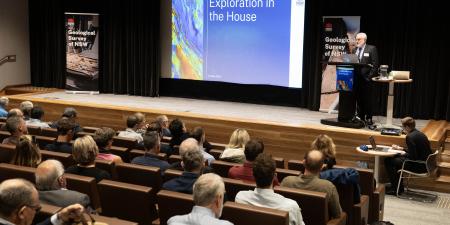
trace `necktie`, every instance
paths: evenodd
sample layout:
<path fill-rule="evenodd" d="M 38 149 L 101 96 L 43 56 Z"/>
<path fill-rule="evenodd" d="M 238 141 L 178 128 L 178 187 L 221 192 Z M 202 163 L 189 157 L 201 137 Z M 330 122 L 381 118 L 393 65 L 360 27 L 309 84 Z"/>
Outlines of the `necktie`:
<path fill-rule="evenodd" d="M 363 48 L 358 48 L 358 60 L 361 61 L 362 51 L 363 53 L 362 49 Z"/>

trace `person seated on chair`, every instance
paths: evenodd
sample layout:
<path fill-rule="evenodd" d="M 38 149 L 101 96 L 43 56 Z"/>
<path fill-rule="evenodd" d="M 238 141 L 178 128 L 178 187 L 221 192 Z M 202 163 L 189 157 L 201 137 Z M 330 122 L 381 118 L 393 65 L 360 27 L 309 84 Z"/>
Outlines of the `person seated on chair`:
<path fill-rule="evenodd" d="M 38 192 L 37 191 L 33 184 L 28 181 L 21 179 L 9 179 L 0 183 L 0 225 L 29 225 L 33 223 L 34 218 L 42 208 L 40 204 Z M 71 224 L 75 222 L 80 222 L 82 219 L 83 213 L 85 209 L 81 204 L 74 204 L 60 210 L 49 218 L 36 225 L 50 225 Z"/>
<path fill-rule="evenodd" d="M 30 101 L 24 101 L 22 102 L 21 102 L 19 107 L 22 112 L 23 112 L 24 120 L 26 121 L 30 119 L 31 114 L 31 110 L 33 107 L 33 103 Z"/>
<path fill-rule="evenodd" d="M 321 179 L 319 177 L 324 161 L 324 156 L 322 152 L 318 150 L 309 150 L 305 155 L 304 164 L 305 168 L 305 172 L 299 176 L 289 176 L 283 179 L 281 186 L 300 189 L 305 190 L 315 191 L 327 193 L 326 197 L 331 218 L 338 218 L 341 216 L 342 210 L 339 199 L 339 195 L 336 188 L 333 183 L 327 180 Z"/>
<path fill-rule="evenodd" d="M 22 117 L 16 116 L 15 117 L 11 117 L 6 120 L 6 128 L 11 134 L 11 136 L 3 140 L 2 144 L 17 145 L 18 142 L 20 137 L 25 134 L 28 134 L 28 132 L 26 124 Z"/>
<path fill-rule="evenodd" d="M 244 129 L 237 128 L 232 134 L 229 141 L 228 145 L 220 156 L 220 159 L 225 161 L 239 163 L 244 163 L 245 159 L 244 149 L 246 144 L 250 139 L 248 132 Z"/>
<path fill-rule="evenodd" d="M 156 132 L 159 134 L 160 138 L 161 141 L 164 136 L 163 133 L 163 128 L 162 130 L 161 124 L 156 121 L 152 121 L 154 122 L 149 123 L 146 131 L 147 133 L 150 132 Z M 166 153 L 168 157 L 169 156 L 173 154 L 175 150 L 166 143 L 162 144 L 162 142 L 160 146 L 160 150 L 162 153 Z M 140 145 L 144 145 L 142 142 Z"/>
<path fill-rule="evenodd" d="M 193 189 L 193 200 L 195 205 L 190 213 L 185 215 L 179 215 L 171 217 L 167 222 L 168 225 L 194 224 L 197 225 L 233 225 L 228 221 L 218 219 L 221 217 L 224 201 L 225 190 L 225 186 L 223 181 L 221 177 L 215 174 L 209 173 L 210 174 L 205 174 L 199 177 L 195 183 Z"/>
<path fill-rule="evenodd" d="M 66 107 L 68 108 L 65 108 L 63 113 L 61 117 L 61 119 L 67 119 L 71 121 L 73 125 L 74 125 L 72 138 L 74 139 L 77 137 L 77 133 L 82 131 L 82 129 L 80 125 L 77 121 L 77 114 L 78 114 L 75 108 L 71 107 Z M 59 120 L 50 124 L 50 127 L 55 128 L 57 128 Z"/>
<path fill-rule="evenodd" d="M 166 115 L 161 115 L 156 117 L 156 122 L 161 126 L 162 130 L 162 136 L 165 137 L 170 137 L 172 136 L 170 131 L 169 128 L 169 121 Z"/>
<path fill-rule="evenodd" d="M 199 148 L 198 141 L 193 138 L 188 138 L 182 142 L 179 147 L 179 154 L 182 158 L 184 154 L 189 151 L 197 151 L 201 150 Z M 184 171 L 183 164 L 182 166 L 182 161 L 178 161 L 180 162 L 176 162 L 172 163 L 170 169 L 176 169 L 174 170 Z M 213 172 L 213 169 L 209 166 L 203 166 L 201 175 L 202 174 Z"/>
<path fill-rule="evenodd" d="M 95 167 L 95 160 L 97 156 L 98 152 L 98 148 L 93 138 L 89 135 L 85 135 L 85 136 L 77 138 L 74 143 L 73 148 L 72 156 L 77 164 L 69 167 L 68 167 L 65 172 L 79 175 L 93 177 L 99 182 L 103 179 L 111 179 L 111 175 L 106 171 Z"/>
<path fill-rule="evenodd" d="M 145 133 L 147 128 L 148 128 L 148 124 L 146 123 L 146 119 L 144 114 L 139 112 L 138 112 L 134 114 L 138 120 L 138 125 L 139 123 L 138 127 L 140 127 L 135 131 L 140 134 L 141 134 L 142 137 Z"/>
<path fill-rule="evenodd" d="M 204 145 L 206 138 L 205 132 L 203 128 L 201 127 L 195 127 L 191 133 L 191 137 L 197 140 L 199 148 L 202 153 L 209 167 L 214 160 L 215 160 L 214 156 L 213 156 L 207 152 L 206 151 L 204 147 Z"/>
<path fill-rule="evenodd" d="M 118 135 L 120 137 L 122 137 L 134 139 L 139 143 L 143 142 L 143 138 L 141 134 L 137 132 L 138 130 L 142 128 L 143 124 L 143 120 L 142 122 L 136 115 L 131 115 L 127 117 L 127 127 L 125 131 L 120 131 Z"/>
<path fill-rule="evenodd" d="M 66 207 L 70 205 L 78 203 L 82 205 L 86 208 L 90 206 L 90 199 L 88 195 L 72 190 L 68 190 L 66 186 L 67 184 L 66 179 L 64 175 L 64 167 L 61 162 L 51 159 L 43 162 L 38 166 L 35 172 L 35 178 L 36 186 L 38 190 L 40 200 L 44 203 L 61 207 Z"/>
<path fill-rule="evenodd" d="M 9 99 L 7 97 L 3 96 L 4 97 L 0 97 L 0 117 L 7 117 L 8 111 L 7 112 L 7 107 L 9 103 Z"/>
<path fill-rule="evenodd" d="M 399 175 L 400 175 L 397 171 L 402 168 L 403 162 L 406 160 L 411 160 L 426 161 L 428 156 L 432 153 L 429 140 L 425 134 L 415 128 L 415 120 L 411 117 L 406 117 L 401 120 L 403 130 L 406 134 L 406 148 L 395 145 L 391 146 L 397 150 L 403 150 L 407 153 L 403 155 L 397 155 L 393 157 L 389 157 L 385 159 L 384 163 L 391 183 L 391 187 L 386 192 L 386 194 L 396 195 L 398 184 L 399 186 L 399 193 L 404 193 L 404 188 L 402 183 L 399 184 Z M 426 165 L 421 163 L 407 162 L 404 169 L 414 172 L 421 173 L 427 172 Z"/>
<path fill-rule="evenodd" d="M 56 126 L 58 135 L 56 139 L 53 143 L 46 145 L 45 149 L 52 151 L 53 151 L 72 154 L 72 144 L 70 143 L 73 138 L 74 134 L 74 129 L 76 128 L 76 124 L 71 119 L 67 118 L 62 118 L 54 124 L 56 124 Z"/>
<path fill-rule="evenodd" d="M 148 132 L 143 136 L 144 142 L 143 140 L 145 152 L 143 156 L 139 156 L 132 159 L 131 163 L 140 165 L 157 167 L 160 168 L 161 174 L 163 174 L 165 170 L 169 168 L 170 164 L 166 161 L 158 158 L 158 154 L 160 153 L 160 138 L 159 133 L 155 132 Z"/>
<path fill-rule="evenodd" d="M 321 151 L 324 155 L 324 162 L 327 166 L 322 169 L 332 169 L 335 164 L 336 166 L 336 154 L 335 145 L 332 139 L 328 135 L 320 134 L 322 135 L 317 136 L 315 140 L 313 141 L 311 145 L 311 149 L 315 149 Z"/>
<path fill-rule="evenodd" d="M 255 177 L 253 175 L 253 165 L 254 161 L 257 157 L 259 155 L 264 152 L 264 145 L 262 141 L 258 140 L 249 140 L 245 146 L 245 148 L 244 152 L 246 160 L 242 166 L 234 166 L 229 169 L 228 176 L 229 178 L 236 179 L 251 181 L 255 181 Z M 279 185 L 279 181 L 275 175 L 273 182 L 273 186 L 275 186 Z"/>
<path fill-rule="evenodd" d="M 170 140 L 169 144 L 172 148 L 176 145 L 180 145 L 184 140 L 190 137 L 189 133 L 188 133 L 185 125 L 183 121 L 177 118 L 173 120 L 172 120 L 170 124 L 169 125 L 169 129 L 172 136 L 171 140 Z"/>
<path fill-rule="evenodd" d="M 24 120 L 25 120 L 23 112 L 19 109 L 17 108 L 14 108 L 10 109 L 8 113 L 7 118 L 11 117 L 16 116 L 24 118 Z"/>
<path fill-rule="evenodd" d="M 181 176 L 170 180 L 166 182 L 162 185 L 162 189 L 190 194 L 192 195 L 193 185 L 198 178 L 201 174 L 203 170 L 205 163 L 203 156 L 199 149 L 195 150 L 188 151 L 182 155 L 182 164 L 184 171 Z"/>
<path fill-rule="evenodd" d="M 291 199 L 283 197 L 283 196 L 274 192 L 273 187 L 273 183 L 276 177 L 276 172 L 275 162 L 271 156 L 263 153 L 258 155 L 258 156 L 253 163 L 253 175 L 257 186 L 254 190 L 238 192 L 235 198 L 235 202 L 240 203 L 247 204 L 255 206 L 264 207 L 281 210 L 289 212 L 289 225 L 304 225 L 300 208 L 297 202 Z"/>
<path fill-rule="evenodd" d="M 97 159 L 101 159 L 109 161 L 113 161 L 115 163 L 121 163 L 123 162 L 121 157 L 117 155 L 112 154 L 110 150 L 113 142 L 113 138 L 116 133 L 114 130 L 108 127 L 103 127 L 101 128 L 96 130 L 94 134 L 94 140 L 97 145 L 98 149 L 98 152 Z"/>
<path fill-rule="evenodd" d="M 22 135 L 19 139 L 19 140 L 16 146 L 13 157 L 12 156 L 11 164 L 17 165 L 21 166 L 32 167 L 36 168 L 41 162 L 42 157 L 41 156 L 40 150 L 36 143 L 32 142 L 32 137 L 29 135 Z"/>
<path fill-rule="evenodd" d="M 41 121 L 41 119 L 44 115 L 44 111 L 41 106 L 36 106 L 32 108 L 31 113 L 31 117 L 26 123 L 27 126 L 35 126 L 43 128 L 50 128 L 50 126 L 46 123 Z"/>

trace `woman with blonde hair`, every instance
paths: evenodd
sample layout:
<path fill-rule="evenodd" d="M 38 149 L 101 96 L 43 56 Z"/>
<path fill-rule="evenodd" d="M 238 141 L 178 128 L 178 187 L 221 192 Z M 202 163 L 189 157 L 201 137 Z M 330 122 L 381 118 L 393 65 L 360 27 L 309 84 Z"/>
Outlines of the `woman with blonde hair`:
<path fill-rule="evenodd" d="M 12 159 L 11 164 L 22 166 L 33 167 L 37 167 L 41 161 L 41 154 L 38 146 L 34 143 L 33 144 L 32 137 L 29 135 L 22 135 L 21 137 L 20 135 L 18 142 L 16 146 L 14 155 Z"/>
<path fill-rule="evenodd" d="M 327 166 L 326 165 L 326 169 L 331 169 L 335 164 L 336 166 L 336 147 L 333 141 L 329 136 L 322 134 L 318 136 L 317 136 L 315 140 L 313 141 L 311 145 L 311 149 L 317 150 L 321 151 L 324 155 L 324 162 Z"/>
<path fill-rule="evenodd" d="M 220 159 L 226 161 L 240 163 L 244 163 L 245 159 L 245 156 L 244 151 L 246 143 L 250 140 L 250 137 L 248 133 L 245 129 L 237 128 L 232 134 L 230 138 L 230 140 L 226 148 L 222 154 L 221 153 Z"/>
<path fill-rule="evenodd" d="M 99 182 L 103 179 L 111 179 L 111 175 L 106 171 L 95 167 L 95 160 L 99 152 L 97 145 L 93 138 L 89 135 L 85 135 L 76 139 L 73 145 L 72 156 L 75 161 L 77 165 L 70 166 L 65 172 L 79 175 L 93 177 Z"/>

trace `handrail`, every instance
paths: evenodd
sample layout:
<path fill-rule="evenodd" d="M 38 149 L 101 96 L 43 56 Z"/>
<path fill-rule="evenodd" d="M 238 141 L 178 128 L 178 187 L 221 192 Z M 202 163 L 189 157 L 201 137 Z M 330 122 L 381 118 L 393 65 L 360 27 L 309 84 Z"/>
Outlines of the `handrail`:
<path fill-rule="evenodd" d="M 16 55 L 8 55 L 6 56 L 1 59 L 0 60 L 0 66 L 7 62 L 15 62 L 16 60 Z"/>

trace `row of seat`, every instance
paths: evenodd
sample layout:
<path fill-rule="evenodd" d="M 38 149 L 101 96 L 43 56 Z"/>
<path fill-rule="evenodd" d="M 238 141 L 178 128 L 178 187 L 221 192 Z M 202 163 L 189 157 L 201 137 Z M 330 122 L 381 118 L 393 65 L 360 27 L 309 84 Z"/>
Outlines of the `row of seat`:
<path fill-rule="evenodd" d="M 151 187 L 109 180 L 103 180 L 96 185 L 94 178 L 79 176 L 71 174 L 66 174 L 68 188 L 74 190 L 88 194 L 91 198 L 92 203 L 99 201 L 101 209 L 102 215 L 118 217 L 118 218 L 137 222 L 140 224 L 147 224 L 159 217 L 162 225 L 172 215 L 179 214 L 176 208 L 181 207 L 185 209 L 182 214 L 189 213 L 192 207 L 192 202 L 187 206 L 183 206 L 173 201 L 167 201 L 161 198 L 161 194 L 157 194 L 155 198 L 155 193 L 168 193 L 168 191 L 158 192 Z M 327 202 L 325 193 L 307 191 L 281 187 L 276 187 L 275 191 L 289 198 L 296 200 L 302 209 L 302 214 L 306 224 L 316 224 L 320 225 L 329 224 L 346 224 L 346 216 L 345 212 L 339 219 L 329 220 L 328 215 Z M 35 168 L 24 167 L 1 163 L 0 166 L 0 182 L 6 179 L 15 178 L 19 177 L 34 182 L 34 176 Z M 239 191 L 253 189 L 256 184 L 233 179 L 225 178 L 224 179 L 228 196 L 234 195 Z M 254 218 L 262 218 L 246 216 L 252 220 L 245 222 L 229 219 L 236 224 L 250 224 L 255 223 Z M 249 208 L 249 206 L 240 206 L 232 202 L 225 205 L 239 206 L 236 208 Z M 169 171 L 173 176 L 177 176 L 181 175 L 181 171 Z M 252 212 L 262 212 L 258 207 L 250 207 Z M 233 212 L 229 215 L 243 215 L 243 213 L 232 211 L 237 209 L 229 209 Z M 169 196 L 179 196 L 179 193 L 170 193 Z M 154 204 L 158 203 L 159 216 Z M 277 222 L 272 224 L 280 224 L 279 219 Z"/>

